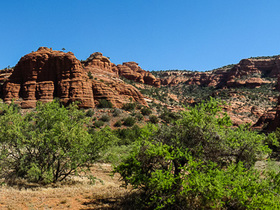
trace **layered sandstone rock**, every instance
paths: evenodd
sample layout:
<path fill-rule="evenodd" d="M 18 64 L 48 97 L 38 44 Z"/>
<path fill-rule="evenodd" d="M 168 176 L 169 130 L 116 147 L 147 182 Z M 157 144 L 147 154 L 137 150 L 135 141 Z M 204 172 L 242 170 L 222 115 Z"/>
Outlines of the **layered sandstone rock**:
<path fill-rule="evenodd" d="M 63 103 L 67 104 L 71 102 L 78 101 L 80 102 L 80 106 L 85 108 L 94 107 L 94 102 L 92 90 L 92 85 L 83 69 L 83 68 L 79 60 L 70 52 L 66 53 L 59 51 L 54 51 L 51 49 L 45 47 L 41 47 L 35 52 L 28 54 L 21 58 L 17 65 L 16 65 L 12 74 L 4 85 L 3 92 L 4 101 L 9 102 L 14 99 L 24 108 L 30 108 L 35 107 L 38 100 L 48 102 L 46 101 L 51 101 L 55 98 L 59 98 Z"/>
<path fill-rule="evenodd" d="M 215 70 L 206 72 L 180 71 L 165 71 L 157 74 L 161 79 L 161 85 L 169 85 L 173 86 L 182 83 L 189 85 L 213 86 L 216 87 L 240 87 L 242 86 L 254 88 L 266 84 L 273 82 L 264 78 L 270 77 L 275 78 L 280 74 L 280 56 L 270 58 L 264 59 L 245 59 L 241 60 L 238 64 Z"/>
<path fill-rule="evenodd" d="M 133 102 L 137 102 L 142 104 L 146 106 L 147 105 L 141 93 L 134 87 L 123 82 L 117 80 L 113 80 L 108 78 L 102 77 L 103 78 L 98 78 L 98 80 L 93 83 L 93 92 L 96 100 L 98 101 L 102 99 L 105 99 L 111 102 L 114 106 L 115 107 L 120 108 L 126 103 Z"/>
<path fill-rule="evenodd" d="M 137 89 L 130 85 L 126 84 L 118 78 L 117 74 L 111 70 L 113 66 L 109 60 L 100 53 L 94 53 L 87 61 L 88 63 L 85 68 L 80 61 L 70 52 L 66 53 L 59 51 L 53 51 L 52 49 L 41 47 L 36 51 L 22 57 L 14 69 L 6 79 L 3 86 L 3 97 L 4 101 L 9 103 L 13 100 L 24 108 L 35 108 L 37 100 L 45 102 L 51 101 L 55 98 L 59 98 L 65 105 L 75 101 L 80 101 L 79 106 L 85 108 L 93 108 L 97 104 L 99 99 L 106 99 L 112 102 L 115 107 L 121 107 L 124 102 L 135 101 L 147 105 L 142 95 Z M 89 72 L 92 72 L 92 78 L 89 77 Z"/>
<path fill-rule="evenodd" d="M 81 63 L 83 63 L 85 67 L 89 67 L 93 69 L 94 70 L 101 70 L 107 72 L 113 72 L 117 73 L 117 71 L 114 67 L 116 66 L 112 63 L 111 62 L 108 57 L 104 56 L 103 55 L 103 54 L 99 52 L 96 52 L 90 55 L 90 57 L 85 61 Z"/>
<path fill-rule="evenodd" d="M 161 83 L 160 80 L 153 75 L 151 73 L 144 70 L 135 62 L 125 62 L 121 65 L 117 65 L 119 75 L 120 75 L 126 78 L 127 79 L 135 81 L 141 83 L 156 86 L 154 87 L 159 87 Z"/>
<path fill-rule="evenodd" d="M 104 56 L 103 55 L 103 54 L 99 52 L 94 52 L 96 53 L 91 54 L 89 58 L 87 58 L 87 60 L 82 62 L 86 68 L 87 68 L 93 73 L 103 74 L 104 73 L 114 73 L 114 77 L 122 76 L 130 80 L 141 83 L 151 85 L 158 87 L 160 86 L 160 80 L 155 77 L 151 73 L 144 70 L 135 62 L 126 62 L 122 64 L 116 65 L 112 63 L 111 62 L 108 57 Z"/>

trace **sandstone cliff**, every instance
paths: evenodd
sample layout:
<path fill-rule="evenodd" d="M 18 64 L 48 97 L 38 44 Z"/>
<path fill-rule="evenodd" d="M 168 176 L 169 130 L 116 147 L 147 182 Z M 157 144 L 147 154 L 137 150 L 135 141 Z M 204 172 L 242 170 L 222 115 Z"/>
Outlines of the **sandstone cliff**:
<path fill-rule="evenodd" d="M 41 47 L 36 51 L 22 57 L 12 72 L 7 73 L 11 76 L 6 76 L 3 87 L 3 97 L 4 101 L 9 103 L 13 100 L 24 108 L 31 108 L 35 107 L 38 100 L 46 102 L 58 97 L 62 103 L 67 104 L 76 101 L 80 101 L 79 106 L 85 108 L 93 108 L 98 103 L 98 99 L 106 99 L 112 102 L 114 106 L 119 107 L 124 103 L 131 101 L 135 101 L 145 105 L 147 105 L 141 93 L 134 87 L 126 84 L 116 77 L 106 75 L 103 70 L 106 69 L 108 73 L 114 73 L 110 71 L 110 61 L 101 57 L 102 63 L 93 61 L 97 59 L 88 60 L 95 64 L 90 67 L 84 67 L 78 59 L 70 52 L 66 53 L 59 51 L 55 51 L 45 47 Z M 97 73 L 90 78 L 88 74 L 89 71 L 94 73 L 97 72 L 103 72 L 103 74 Z M 106 82 L 100 78 L 107 78 Z"/>
<path fill-rule="evenodd" d="M 124 62 L 121 66 L 121 64 L 117 65 L 113 64 L 107 57 L 103 56 L 103 54 L 99 52 L 94 52 L 96 53 L 91 54 L 89 58 L 86 59 L 88 60 L 81 62 L 83 63 L 85 67 L 91 68 L 91 72 L 97 71 L 101 72 L 100 71 L 108 73 L 112 73 L 116 74 L 112 76 L 118 77 L 116 76 L 122 76 L 126 78 L 127 79 L 137 82 L 158 87 L 160 86 L 160 80 L 153 75 L 149 72 L 144 70 L 135 62 Z"/>
<path fill-rule="evenodd" d="M 213 87 L 249 87 L 254 88 L 266 84 L 273 82 L 266 78 L 276 78 L 280 73 L 280 56 L 276 56 L 269 58 L 261 59 L 257 58 L 245 59 L 241 60 L 237 65 L 231 65 L 211 71 L 205 72 L 183 71 L 163 71 L 159 73 L 155 72 L 156 76 L 160 77 L 162 85 L 169 85 L 173 86 L 182 83 L 188 85 L 215 86 Z"/>

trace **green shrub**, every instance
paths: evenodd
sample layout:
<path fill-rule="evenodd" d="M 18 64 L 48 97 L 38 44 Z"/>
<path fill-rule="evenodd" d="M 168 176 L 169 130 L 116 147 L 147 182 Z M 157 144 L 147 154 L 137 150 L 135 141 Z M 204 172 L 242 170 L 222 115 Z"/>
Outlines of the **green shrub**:
<path fill-rule="evenodd" d="M 113 106 L 111 102 L 105 99 L 100 99 L 99 102 L 98 107 L 101 108 L 112 108 Z"/>
<path fill-rule="evenodd" d="M 97 128 L 99 128 L 103 126 L 104 124 L 104 122 L 100 120 L 96 121 L 95 120 L 94 126 Z"/>
<path fill-rule="evenodd" d="M 154 124 L 157 124 L 159 121 L 158 117 L 154 115 L 150 115 L 149 117 L 149 121 Z"/>
<path fill-rule="evenodd" d="M 115 137 L 116 136 L 119 140 L 117 144 L 119 145 L 117 146 L 125 145 L 129 145 L 135 142 L 141 135 L 142 130 L 139 126 L 135 125 L 131 128 L 120 129 L 114 130 Z"/>
<path fill-rule="evenodd" d="M 180 114 L 179 113 L 171 112 L 170 110 L 166 109 L 165 108 L 163 112 L 160 116 L 160 118 L 166 122 L 166 123 L 170 123 L 174 121 L 179 119 L 180 118 Z"/>
<path fill-rule="evenodd" d="M 143 107 L 141 110 L 141 113 L 144 115 L 149 115 L 153 112 L 152 111 L 151 109 L 147 107 Z"/>
<path fill-rule="evenodd" d="M 135 116 L 135 118 L 139 121 L 143 120 L 143 115 L 140 113 L 136 113 Z"/>
<path fill-rule="evenodd" d="M 271 151 L 265 144 L 267 137 L 250 130 L 248 126 L 242 126 L 238 128 L 231 128 L 230 118 L 225 114 L 220 113 L 221 109 L 218 102 L 210 98 L 209 102 L 198 105 L 182 113 L 182 118 L 169 125 L 144 127 L 141 132 L 141 144 L 114 170 L 122 175 L 121 176 L 125 183 L 139 189 L 139 200 L 144 206 L 138 208 L 162 209 L 211 209 L 250 209 L 254 208 L 261 209 L 280 209 L 280 174 L 263 174 L 253 169 L 255 161 Z"/>
<path fill-rule="evenodd" d="M 87 109 L 86 116 L 88 117 L 92 117 L 94 114 L 94 110 L 90 109 L 88 111 Z"/>
<path fill-rule="evenodd" d="M 128 126 L 130 127 L 134 125 L 136 121 L 135 118 L 134 118 L 130 116 L 124 119 L 123 120 L 123 125 Z"/>
<path fill-rule="evenodd" d="M 136 109 L 140 110 L 141 109 L 143 108 L 143 105 L 141 104 L 137 104 Z"/>
<path fill-rule="evenodd" d="M 212 209 L 210 208 L 219 209 L 280 209 L 279 182 L 279 175 L 273 174 L 265 174 L 266 178 L 262 178 L 261 173 L 253 169 L 246 169 L 241 162 L 236 164 L 232 163 L 226 168 L 221 168 L 212 162 L 205 162 L 194 158 L 187 150 L 183 150 L 159 143 L 155 143 L 145 142 L 139 150 L 128 157 L 115 169 L 115 172 L 119 172 L 126 184 L 130 184 L 135 188 L 140 189 L 139 204 L 143 204 L 138 208 L 161 209 Z"/>
<path fill-rule="evenodd" d="M 131 111 L 135 110 L 136 104 L 137 103 L 125 103 L 127 104 L 123 104 L 122 110 L 123 109 L 127 111 Z"/>
<path fill-rule="evenodd" d="M 109 122 L 110 120 L 110 116 L 106 114 L 104 114 L 104 116 L 103 114 L 99 120 L 103 121 L 104 122 Z"/>
<path fill-rule="evenodd" d="M 91 72 L 89 70 L 88 75 L 89 79 L 93 79 L 93 76 Z"/>
<path fill-rule="evenodd" d="M 95 160 L 104 144 L 100 138 L 88 132 L 88 127 L 84 126 L 89 124 L 89 118 L 85 117 L 85 112 L 79 110 L 76 104 L 71 105 L 67 108 L 61 106 L 57 101 L 43 104 L 37 103 L 36 111 L 21 115 L 18 110 L 12 105 L 0 104 L 2 112 L 0 119 L 0 124 L 1 128 L 0 135 L 0 164 L 3 168 L 0 172 L 0 177 L 22 177 L 34 182 L 47 183 L 61 181 L 70 175 L 75 174 L 79 168 L 87 165 Z"/>
<path fill-rule="evenodd" d="M 113 125 L 116 127 L 121 127 L 122 126 L 122 122 L 120 120 L 118 121 Z"/>
<path fill-rule="evenodd" d="M 113 112 L 113 116 L 115 117 L 119 116 L 122 112 L 120 109 L 116 108 L 115 108 Z"/>

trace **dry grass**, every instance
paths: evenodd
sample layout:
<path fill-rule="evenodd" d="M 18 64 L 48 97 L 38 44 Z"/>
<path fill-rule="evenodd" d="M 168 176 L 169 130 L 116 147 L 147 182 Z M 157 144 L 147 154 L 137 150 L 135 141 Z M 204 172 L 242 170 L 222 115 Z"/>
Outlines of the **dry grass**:
<path fill-rule="evenodd" d="M 67 182 L 59 184 L 42 187 L 42 186 L 31 185 L 30 183 L 25 183 L 19 180 L 18 184 L 13 186 L 3 185 L 0 189 L 0 209 L 23 210 L 30 209 L 113 209 L 120 200 L 121 198 L 127 196 L 131 190 L 120 187 L 121 183 L 117 174 L 113 177 L 110 176 L 112 169 L 109 164 L 97 164 L 92 167 L 90 174 L 97 178 L 95 185 L 90 184 L 90 180 L 85 177 L 73 177 Z M 99 178 L 102 182 L 98 181 Z"/>

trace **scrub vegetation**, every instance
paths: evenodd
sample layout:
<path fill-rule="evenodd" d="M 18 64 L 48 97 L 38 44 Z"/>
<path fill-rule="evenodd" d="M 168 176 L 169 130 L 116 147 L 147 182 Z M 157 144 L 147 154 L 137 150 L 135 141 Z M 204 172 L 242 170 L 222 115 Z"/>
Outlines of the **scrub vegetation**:
<path fill-rule="evenodd" d="M 112 119 L 107 115 L 102 115 L 97 122 L 94 110 L 79 110 L 76 104 L 65 107 L 56 101 L 49 103 L 38 103 L 36 110 L 23 114 L 18 105 L 0 103 L 0 180 L 3 186 L 7 185 L 12 180 L 23 179 L 30 183 L 36 183 L 42 186 L 52 183 L 61 183 L 71 180 L 74 175 L 88 174 L 92 183 L 99 181 L 91 174 L 90 167 L 97 167 L 96 163 L 108 163 L 114 166 L 114 172 L 126 187 L 134 189 L 126 194 L 115 198 L 113 202 L 108 202 L 109 207 L 113 209 L 123 208 L 138 209 L 266 209 L 280 209 L 280 174 L 276 167 L 271 166 L 271 160 L 278 161 L 280 148 L 279 144 L 280 134 L 279 130 L 268 135 L 252 131 L 248 125 L 233 127 L 229 117 L 222 110 L 220 102 L 210 97 L 206 103 L 205 101 L 176 114 L 164 108 L 160 116 L 151 115 L 151 110 L 145 107 L 135 112 L 136 105 L 131 103 L 124 106 L 125 111 L 131 111 L 133 116 L 122 118 L 122 112 L 118 109 L 112 109 L 112 116 L 123 119 L 115 122 L 114 130 L 107 125 L 103 127 L 96 122 L 108 123 Z M 269 166 L 263 169 L 256 168 L 257 160 Z M 147 117 L 147 123 L 140 126 L 135 121 Z M 66 198 L 59 205 L 68 204 Z M 102 106 L 108 107 L 107 103 L 101 101 Z"/>

